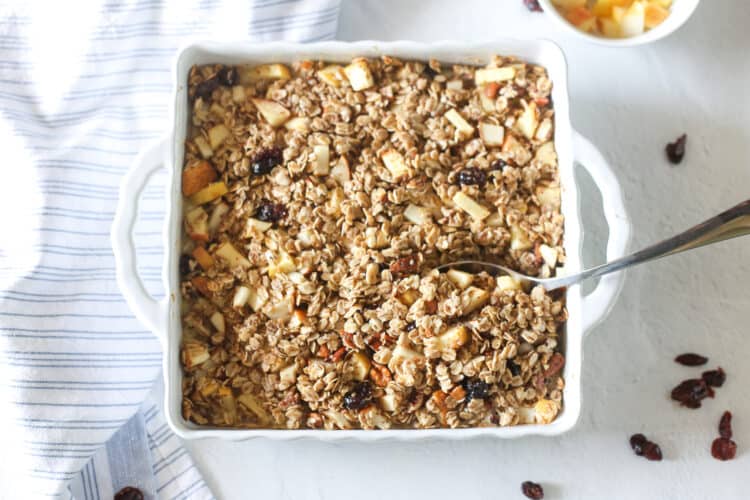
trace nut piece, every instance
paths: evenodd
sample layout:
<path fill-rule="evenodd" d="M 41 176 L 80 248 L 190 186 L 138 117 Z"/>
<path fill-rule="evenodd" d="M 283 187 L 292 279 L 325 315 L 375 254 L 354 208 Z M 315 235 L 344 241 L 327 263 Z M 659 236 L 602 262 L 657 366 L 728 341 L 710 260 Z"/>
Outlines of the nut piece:
<path fill-rule="evenodd" d="M 228 189 L 226 185 L 223 181 L 219 181 L 210 184 L 193 195 L 189 198 L 190 202 L 195 205 L 201 205 L 214 200 L 222 196 L 228 192 Z"/>
<path fill-rule="evenodd" d="M 472 274 L 454 269 L 449 269 L 446 273 L 447 278 L 457 286 L 461 289 L 465 289 L 472 284 L 474 277 Z"/>
<path fill-rule="evenodd" d="M 410 171 L 401 153 L 393 149 L 389 149 L 381 154 L 381 158 L 384 164 L 391 174 L 394 182 L 406 177 L 410 175 Z"/>
<path fill-rule="evenodd" d="M 473 218 L 480 221 L 488 217 L 491 213 L 486 208 L 479 204 L 472 198 L 461 191 L 459 191 L 454 196 L 452 200 L 457 206 L 465 211 Z"/>
<path fill-rule="evenodd" d="M 182 191 L 184 196 L 190 196 L 198 192 L 217 179 L 217 173 L 208 161 L 200 161 L 182 171 Z"/>
<path fill-rule="evenodd" d="M 452 108 L 444 114 L 445 118 L 455 127 L 459 134 L 463 135 L 465 137 L 471 136 L 474 131 L 474 127 L 470 125 L 456 109 Z"/>
<path fill-rule="evenodd" d="M 475 82 L 478 87 L 491 82 L 499 82 L 511 80 L 515 77 L 515 67 L 503 67 L 501 68 L 489 68 L 479 69 L 475 71 Z"/>
<path fill-rule="evenodd" d="M 373 86 L 374 84 L 374 80 L 367 63 L 366 59 L 362 58 L 357 58 L 350 64 L 344 68 L 344 72 L 349 81 L 354 91 L 364 90 Z"/>
<path fill-rule="evenodd" d="M 216 255 L 228 263 L 231 267 L 249 267 L 250 263 L 247 258 L 242 255 L 230 242 L 224 242 L 217 247 L 215 251 Z"/>
<path fill-rule="evenodd" d="M 263 117 L 271 126 L 276 127 L 280 126 L 290 118 L 291 114 L 284 106 L 274 101 L 256 98 L 251 100 Z"/>
<path fill-rule="evenodd" d="M 546 399 L 540 399 L 535 405 L 536 423 L 547 424 L 553 421 L 557 415 L 559 409 L 557 405 L 554 401 Z"/>

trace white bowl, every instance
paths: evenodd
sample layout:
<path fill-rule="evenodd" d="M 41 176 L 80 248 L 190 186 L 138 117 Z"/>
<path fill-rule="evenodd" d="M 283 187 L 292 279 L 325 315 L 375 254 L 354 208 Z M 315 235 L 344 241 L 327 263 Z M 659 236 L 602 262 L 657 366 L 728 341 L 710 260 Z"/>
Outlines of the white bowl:
<path fill-rule="evenodd" d="M 355 56 L 377 57 L 383 55 L 422 60 L 433 58 L 446 62 L 484 64 L 495 54 L 511 54 L 544 66 L 553 82 L 552 98 L 555 104 L 555 146 L 558 154 L 562 193 L 562 211 L 565 218 L 564 247 L 568 258 L 562 272 L 575 272 L 581 269 L 581 245 L 582 231 L 578 209 L 578 195 L 574 177 L 574 160 L 583 164 L 597 184 L 606 203 L 603 211 L 609 227 L 607 247 L 608 261 L 620 257 L 625 252 L 630 230 L 618 182 L 600 153 L 584 138 L 572 130 L 569 118 L 566 64 L 561 51 L 553 42 L 507 40 L 481 44 L 454 42 L 431 43 L 362 41 L 354 43 L 328 42 L 312 44 L 271 43 L 201 43 L 189 46 L 179 53 L 175 68 L 175 84 L 172 127 L 167 136 L 140 155 L 123 181 L 112 231 L 112 239 L 119 287 L 133 312 L 163 342 L 166 416 L 173 431 L 183 438 L 200 438 L 245 439 L 255 437 L 286 439 L 310 437 L 326 440 L 349 438 L 371 440 L 387 438 L 416 439 L 437 437 L 448 438 L 464 438 L 487 435 L 508 438 L 533 434 L 546 435 L 560 434 L 574 426 L 580 411 L 583 334 L 607 314 L 622 285 L 623 275 L 613 274 L 602 278 L 593 292 L 583 296 L 579 285 L 568 287 L 566 298 L 569 315 L 562 344 L 566 360 L 564 375 L 566 382 L 563 394 L 564 408 L 552 424 L 458 429 L 394 430 L 315 430 L 231 429 L 197 425 L 184 419 L 181 410 L 183 371 L 179 360 L 181 332 L 179 262 L 182 226 L 181 175 L 189 113 L 186 82 L 189 69 L 196 64 L 219 63 L 228 64 L 278 62 L 289 63 L 301 59 L 319 59 L 344 62 Z M 138 275 L 132 231 L 138 208 L 138 199 L 151 173 L 166 165 L 171 179 L 165 195 L 166 221 L 164 231 L 165 256 L 163 274 L 166 298 L 158 303 L 148 295 Z"/>
<path fill-rule="evenodd" d="M 544 12 L 553 22 L 579 37 L 595 44 L 611 47 L 630 47 L 649 43 L 665 37 L 672 33 L 682 26 L 693 13 L 698 5 L 699 0 L 674 0 L 670 10 L 670 14 L 664 22 L 638 36 L 623 38 L 608 38 L 591 34 L 580 30 L 565 19 L 555 7 L 550 0 L 538 0 Z"/>

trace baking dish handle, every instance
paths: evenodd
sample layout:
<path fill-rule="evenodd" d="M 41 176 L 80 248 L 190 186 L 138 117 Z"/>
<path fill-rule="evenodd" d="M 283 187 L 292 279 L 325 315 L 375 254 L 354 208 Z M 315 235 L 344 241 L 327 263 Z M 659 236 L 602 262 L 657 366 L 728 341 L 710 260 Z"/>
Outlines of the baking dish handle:
<path fill-rule="evenodd" d="M 133 229 L 138 212 L 140 196 L 150 177 L 156 170 L 163 167 L 165 162 L 166 140 L 163 139 L 153 144 L 138 156 L 122 181 L 119 192 L 119 198 L 111 230 L 111 237 L 116 269 L 116 278 L 120 289 L 130 308 L 138 319 L 159 338 L 164 346 L 168 309 L 168 296 L 161 301 L 155 300 L 147 291 L 137 270 L 136 250 L 133 234 Z"/>
<path fill-rule="evenodd" d="M 591 142 L 574 130 L 573 137 L 573 149 L 576 162 L 582 165 L 592 177 L 602 195 L 604 216 L 609 230 L 606 252 L 606 261 L 612 261 L 625 255 L 630 236 L 630 225 L 625 208 L 620 186 L 614 173 L 601 153 Z M 619 272 L 602 277 L 594 290 L 583 298 L 583 329 L 585 333 L 590 332 L 609 312 L 624 283 L 624 272 Z"/>

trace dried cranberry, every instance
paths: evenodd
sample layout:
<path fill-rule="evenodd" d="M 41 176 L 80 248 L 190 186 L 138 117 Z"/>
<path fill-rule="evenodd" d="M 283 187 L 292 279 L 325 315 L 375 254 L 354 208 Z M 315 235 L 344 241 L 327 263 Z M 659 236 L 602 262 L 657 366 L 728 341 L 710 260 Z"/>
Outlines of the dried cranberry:
<path fill-rule="evenodd" d="M 631 436 L 630 439 L 630 445 L 636 455 L 641 456 L 643 455 L 645 445 L 649 442 L 645 436 L 645 435 L 639 433 Z"/>
<path fill-rule="evenodd" d="M 143 500 L 144 496 L 142 492 L 137 488 L 128 486 L 128 487 L 123 488 L 114 495 L 114 500 Z"/>
<path fill-rule="evenodd" d="M 490 170 L 502 170 L 505 166 L 506 168 L 507 164 L 504 160 L 500 159 L 496 159 L 492 164 L 491 163 Z"/>
<path fill-rule="evenodd" d="M 662 461 L 662 453 L 659 446 L 655 443 L 651 441 L 647 441 L 643 447 L 643 456 L 651 461 Z"/>
<path fill-rule="evenodd" d="M 234 67 L 223 67 L 217 74 L 217 78 L 219 82 L 223 85 L 228 86 L 234 86 L 238 81 L 238 70 Z"/>
<path fill-rule="evenodd" d="M 372 396 L 371 386 L 366 382 L 360 382 L 354 386 L 354 388 L 347 393 L 344 397 L 343 403 L 344 407 L 350 410 L 361 410 L 370 404 Z"/>
<path fill-rule="evenodd" d="M 728 438 L 720 437 L 714 440 L 711 447 L 711 454 L 715 459 L 723 461 L 730 460 L 735 458 L 737 446 L 735 442 Z"/>
<path fill-rule="evenodd" d="M 684 156 L 687 137 L 686 134 L 682 134 L 673 143 L 668 143 L 665 149 L 667 157 L 671 163 L 675 164 L 679 164 L 682 160 Z"/>
<path fill-rule="evenodd" d="M 529 11 L 536 12 L 542 12 L 543 10 L 540 5 L 539 6 L 538 0 L 523 0 L 524 5 L 526 6 Z"/>
<path fill-rule="evenodd" d="M 468 402 L 474 399 L 487 399 L 489 387 L 487 383 L 479 379 L 465 379 L 462 383 L 463 388 L 466 392 L 466 401 Z"/>
<path fill-rule="evenodd" d="M 726 379 L 726 374 L 722 368 L 718 367 L 716 370 L 712 370 L 706 371 L 702 373 L 702 378 L 708 386 L 715 387 L 721 387 Z"/>
<path fill-rule="evenodd" d="M 179 260 L 179 270 L 181 275 L 185 275 L 189 274 L 191 270 L 190 265 L 190 256 L 183 254 L 181 256 Z"/>
<path fill-rule="evenodd" d="M 720 420 L 719 427 L 719 433 L 722 438 L 730 439 L 732 436 L 732 432 L 731 423 L 732 415 L 730 411 L 725 411 Z"/>
<path fill-rule="evenodd" d="M 287 208 L 282 204 L 277 204 L 271 203 L 267 200 L 263 200 L 256 211 L 254 217 L 259 220 L 266 222 L 276 222 L 287 216 Z"/>
<path fill-rule="evenodd" d="M 194 92 L 194 98 L 200 98 L 204 100 L 208 100 L 215 89 L 219 87 L 219 83 L 217 77 L 212 77 L 206 80 L 205 80 L 196 86 Z"/>
<path fill-rule="evenodd" d="M 705 357 L 694 353 L 686 353 L 680 355 L 675 358 L 675 362 L 687 366 L 698 366 L 706 364 L 709 359 Z"/>
<path fill-rule="evenodd" d="M 512 360 L 508 360 L 506 365 L 509 370 L 513 376 L 517 376 L 520 374 L 521 370 L 518 364 L 517 364 Z"/>
<path fill-rule="evenodd" d="M 254 156 L 251 163 L 251 167 L 253 174 L 258 176 L 267 174 L 271 172 L 273 168 L 282 163 L 283 159 L 283 154 L 281 148 L 270 148 L 262 150 Z"/>
<path fill-rule="evenodd" d="M 549 366 L 544 373 L 544 377 L 547 378 L 551 377 L 559 373 L 564 366 L 565 362 L 565 357 L 561 354 L 556 352 L 552 356 L 549 361 Z"/>
<path fill-rule="evenodd" d="M 390 272 L 398 274 L 410 274 L 414 273 L 418 271 L 419 263 L 419 258 L 418 254 L 413 254 L 408 256 L 400 258 L 393 262 L 390 266 Z"/>
<path fill-rule="evenodd" d="M 528 498 L 534 500 L 539 500 L 544 498 L 544 492 L 542 487 L 540 484 L 530 481 L 526 481 L 521 484 L 522 493 Z"/>
<path fill-rule="evenodd" d="M 689 379 L 682 382 L 671 391 L 671 398 L 676 401 L 689 408 L 698 408 L 701 406 L 700 401 L 709 395 L 708 387 L 703 379 Z"/>
<path fill-rule="evenodd" d="M 474 167 L 462 169 L 458 174 L 457 179 L 459 184 L 464 185 L 477 185 L 481 187 L 485 184 L 486 180 L 486 176 L 485 172 L 479 169 Z"/>

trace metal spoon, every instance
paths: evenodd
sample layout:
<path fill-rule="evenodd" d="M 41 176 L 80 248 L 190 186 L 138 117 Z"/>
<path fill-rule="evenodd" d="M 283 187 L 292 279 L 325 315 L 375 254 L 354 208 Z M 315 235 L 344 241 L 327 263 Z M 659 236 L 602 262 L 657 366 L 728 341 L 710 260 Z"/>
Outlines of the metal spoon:
<path fill-rule="evenodd" d="M 747 200 L 679 234 L 634 253 L 604 264 L 571 275 L 548 278 L 530 277 L 503 266 L 487 262 L 472 260 L 463 260 L 441 265 L 435 269 L 441 270 L 458 266 L 466 266 L 499 272 L 508 275 L 521 282 L 541 285 L 548 291 L 572 285 L 587 279 L 609 274 L 644 262 L 737 237 L 750 234 L 750 200 Z"/>

